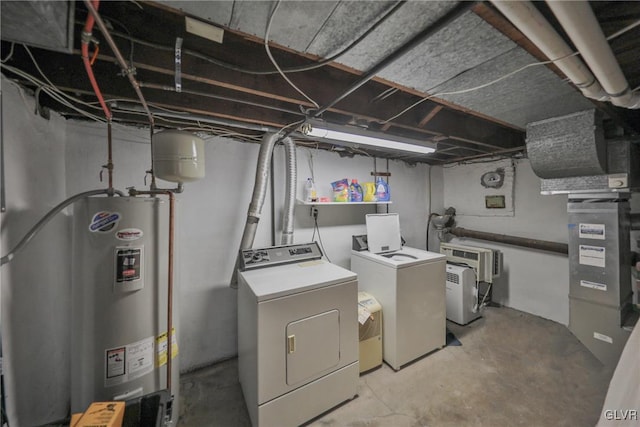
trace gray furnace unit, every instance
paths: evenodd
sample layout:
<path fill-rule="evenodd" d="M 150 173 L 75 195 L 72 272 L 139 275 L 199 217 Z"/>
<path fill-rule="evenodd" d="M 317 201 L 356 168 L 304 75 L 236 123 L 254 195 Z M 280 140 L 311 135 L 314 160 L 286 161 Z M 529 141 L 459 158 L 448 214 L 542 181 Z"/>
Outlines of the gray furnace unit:
<path fill-rule="evenodd" d="M 630 236 L 632 225 L 629 201 L 632 193 L 640 189 L 640 140 L 625 137 L 605 140 L 601 117 L 597 111 L 590 110 L 570 115 L 549 119 L 527 125 L 527 151 L 534 172 L 541 177 L 541 194 L 568 194 L 568 239 L 570 276 L 569 297 L 569 329 L 606 366 L 615 366 L 630 334 L 631 327 L 635 321 L 631 308 L 633 292 L 631 286 L 631 247 Z"/>

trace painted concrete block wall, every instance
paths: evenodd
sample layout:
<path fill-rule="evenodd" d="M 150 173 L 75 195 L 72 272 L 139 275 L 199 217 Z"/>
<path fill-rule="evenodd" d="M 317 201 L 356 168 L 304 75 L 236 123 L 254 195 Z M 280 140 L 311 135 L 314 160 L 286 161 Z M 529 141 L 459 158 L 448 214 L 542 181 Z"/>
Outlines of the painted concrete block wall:
<path fill-rule="evenodd" d="M 228 287 L 253 187 L 259 145 L 212 137 L 206 144 L 206 179 L 186 185 L 185 192 L 178 196 L 178 215 L 177 284 L 180 303 L 180 367 L 183 372 L 236 355 L 236 291 Z M 12 264 L 2 267 L 2 319 L 8 407 L 12 425 L 40 425 L 66 416 L 69 402 L 69 344 L 71 219 L 70 210 L 55 219 Z M 69 196 L 88 190 L 106 187 L 106 182 L 99 182 L 99 173 L 106 160 L 106 126 L 101 124 L 67 121 L 55 115 L 48 121 L 33 115 L 33 99 L 25 95 L 25 101 L 7 80 L 3 80 L 4 126 L 8 212 L 2 216 L 2 254 L 52 207 Z M 402 230 L 408 245 L 424 248 L 429 167 L 425 165 L 411 166 L 401 162 L 390 162 L 392 203 L 388 211 L 400 213 Z M 319 221 L 322 238 L 328 255 L 339 265 L 350 267 L 351 235 L 365 233 L 365 214 L 375 212 L 376 206 L 321 206 Z M 143 187 L 144 172 L 151 165 L 147 130 L 114 126 L 115 187 L 121 191 L 130 186 Z M 328 195 L 330 181 L 342 178 L 372 179 L 373 159 L 362 156 L 341 159 L 336 153 L 314 151 L 314 171 L 321 194 Z M 284 187 L 284 154 L 280 146 L 275 152 L 276 222 L 280 227 Z M 297 206 L 295 242 L 310 241 L 313 229 L 307 207 Z M 270 203 L 268 194 L 254 246 L 271 246 Z M 307 149 L 299 148 L 298 196 L 302 198 L 302 186 L 309 173 Z M 378 161 L 378 170 L 386 170 L 386 162 Z"/>
<path fill-rule="evenodd" d="M 568 258 L 563 255 L 499 244 L 480 240 L 454 238 L 453 242 L 500 249 L 504 255 L 504 272 L 494 285 L 494 300 L 500 304 L 556 321 L 563 324 L 568 324 L 568 303 L 569 279 Z M 540 180 L 533 172 L 527 160 L 516 161 L 515 182 L 514 217 L 494 217 L 463 215 L 456 215 L 456 226 L 470 229 L 566 243 L 568 238 L 567 228 L 566 195 L 549 196 L 540 194 Z M 453 166 L 443 174 L 444 184 L 443 188 L 445 201 L 447 197 L 446 192 L 457 192 L 461 194 L 470 194 L 480 186 L 479 179 L 482 170 L 486 169 L 486 164 Z M 478 179 L 465 185 L 451 186 L 447 181 L 447 175 L 457 170 L 464 173 L 475 170 Z M 434 171 L 434 176 L 440 175 Z"/>
<path fill-rule="evenodd" d="M 403 162 L 389 161 L 389 169 L 391 176 L 389 180 L 392 205 L 341 205 L 319 206 L 318 222 L 326 253 L 333 262 L 346 268 L 350 268 L 350 254 L 352 243 L 352 235 L 366 234 L 365 215 L 376 213 L 379 207 L 381 213 L 390 212 L 399 213 L 401 232 L 410 247 L 425 249 L 428 182 L 429 165 L 412 166 Z M 304 185 L 308 177 L 312 176 L 310 168 L 309 155 L 312 159 L 316 189 L 320 197 L 332 197 L 331 182 L 346 178 L 351 182 L 354 177 L 360 183 L 375 180 L 371 173 L 374 169 L 374 159 L 364 156 L 356 156 L 352 158 L 342 158 L 336 153 L 312 149 L 298 148 L 297 153 L 298 186 L 297 199 L 304 199 Z M 300 205 L 296 207 L 295 222 L 295 242 L 305 242 L 311 240 L 314 225 L 309 206 Z M 277 148 L 275 154 L 276 164 L 275 168 L 277 182 L 284 182 L 284 150 Z M 277 185 L 275 195 L 276 206 L 281 207 L 284 199 L 284 185 Z M 376 168 L 378 172 L 387 171 L 386 160 L 378 160 Z M 277 213 L 277 230 L 281 229 L 282 210 Z"/>
<path fill-rule="evenodd" d="M 69 364 L 70 253 L 71 211 L 67 210 L 53 219 L 11 263 L 2 266 L 2 324 L 3 360 L 7 409 L 12 425 L 21 426 L 40 425 L 44 422 L 63 418 L 68 414 Z M 6 254 L 43 215 L 65 198 L 65 146 L 66 134 L 64 120 L 53 113 L 49 122 L 35 116 L 33 98 L 21 95 L 9 80 L 2 78 L 2 113 L 6 196 L 7 210 L 2 214 L 1 253 Z"/>

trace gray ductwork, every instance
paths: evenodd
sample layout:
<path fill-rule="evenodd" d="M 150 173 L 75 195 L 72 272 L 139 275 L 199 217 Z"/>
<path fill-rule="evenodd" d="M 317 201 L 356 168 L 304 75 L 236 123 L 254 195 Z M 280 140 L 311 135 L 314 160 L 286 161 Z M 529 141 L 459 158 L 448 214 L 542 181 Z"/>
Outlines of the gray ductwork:
<path fill-rule="evenodd" d="M 270 163 L 274 148 L 278 141 L 279 134 L 268 133 L 263 136 L 258 158 L 254 188 L 240 245 L 240 250 L 252 248 L 266 195 L 270 169 Z M 295 208 L 297 171 L 296 158 L 296 148 L 292 139 L 288 137 L 281 140 L 285 147 L 286 175 L 286 192 L 285 196 L 281 244 L 293 244 L 293 219 Z M 238 255 L 231 280 L 231 287 L 237 288 L 237 270 L 239 263 Z"/>
<path fill-rule="evenodd" d="M 601 115 L 595 110 L 589 110 L 560 117 L 556 117 L 528 124 L 526 130 L 526 136 L 527 154 L 534 172 L 541 178 L 563 178 L 567 177 L 606 174 L 607 150 L 602 123 Z"/>
<path fill-rule="evenodd" d="M 286 190 L 284 206 L 281 244 L 286 245 L 293 244 L 294 226 L 293 220 L 294 216 L 296 197 L 297 169 L 296 158 L 296 147 L 291 138 L 288 137 L 282 140 L 285 147 L 285 153 L 287 174 L 286 185 Z"/>

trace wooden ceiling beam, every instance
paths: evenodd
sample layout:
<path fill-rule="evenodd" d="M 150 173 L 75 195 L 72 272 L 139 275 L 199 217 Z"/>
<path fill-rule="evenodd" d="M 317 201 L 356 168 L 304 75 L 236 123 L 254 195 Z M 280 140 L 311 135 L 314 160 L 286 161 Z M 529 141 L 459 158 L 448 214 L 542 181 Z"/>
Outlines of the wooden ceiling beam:
<path fill-rule="evenodd" d="M 423 127 L 430 121 L 435 117 L 435 115 L 443 109 L 443 106 L 439 105 L 437 105 L 433 107 L 433 109 L 418 123 L 418 127 Z"/>

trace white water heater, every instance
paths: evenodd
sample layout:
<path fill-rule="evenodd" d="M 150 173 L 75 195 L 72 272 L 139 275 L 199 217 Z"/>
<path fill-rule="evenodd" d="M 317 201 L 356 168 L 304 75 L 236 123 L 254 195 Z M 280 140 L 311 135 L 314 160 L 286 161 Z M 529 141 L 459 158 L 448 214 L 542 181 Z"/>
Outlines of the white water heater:
<path fill-rule="evenodd" d="M 173 291 L 173 340 L 167 340 L 169 205 L 168 201 L 153 197 L 92 197 L 76 202 L 74 213 L 72 261 L 71 364 L 71 412 L 84 412 L 92 401 L 124 400 L 135 399 L 167 388 L 167 365 L 168 352 L 172 354 L 171 373 L 173 404 L 166 407 L 175 424 L 178 416 L 179 366 L 178 360 L 176 299 Z"/>

